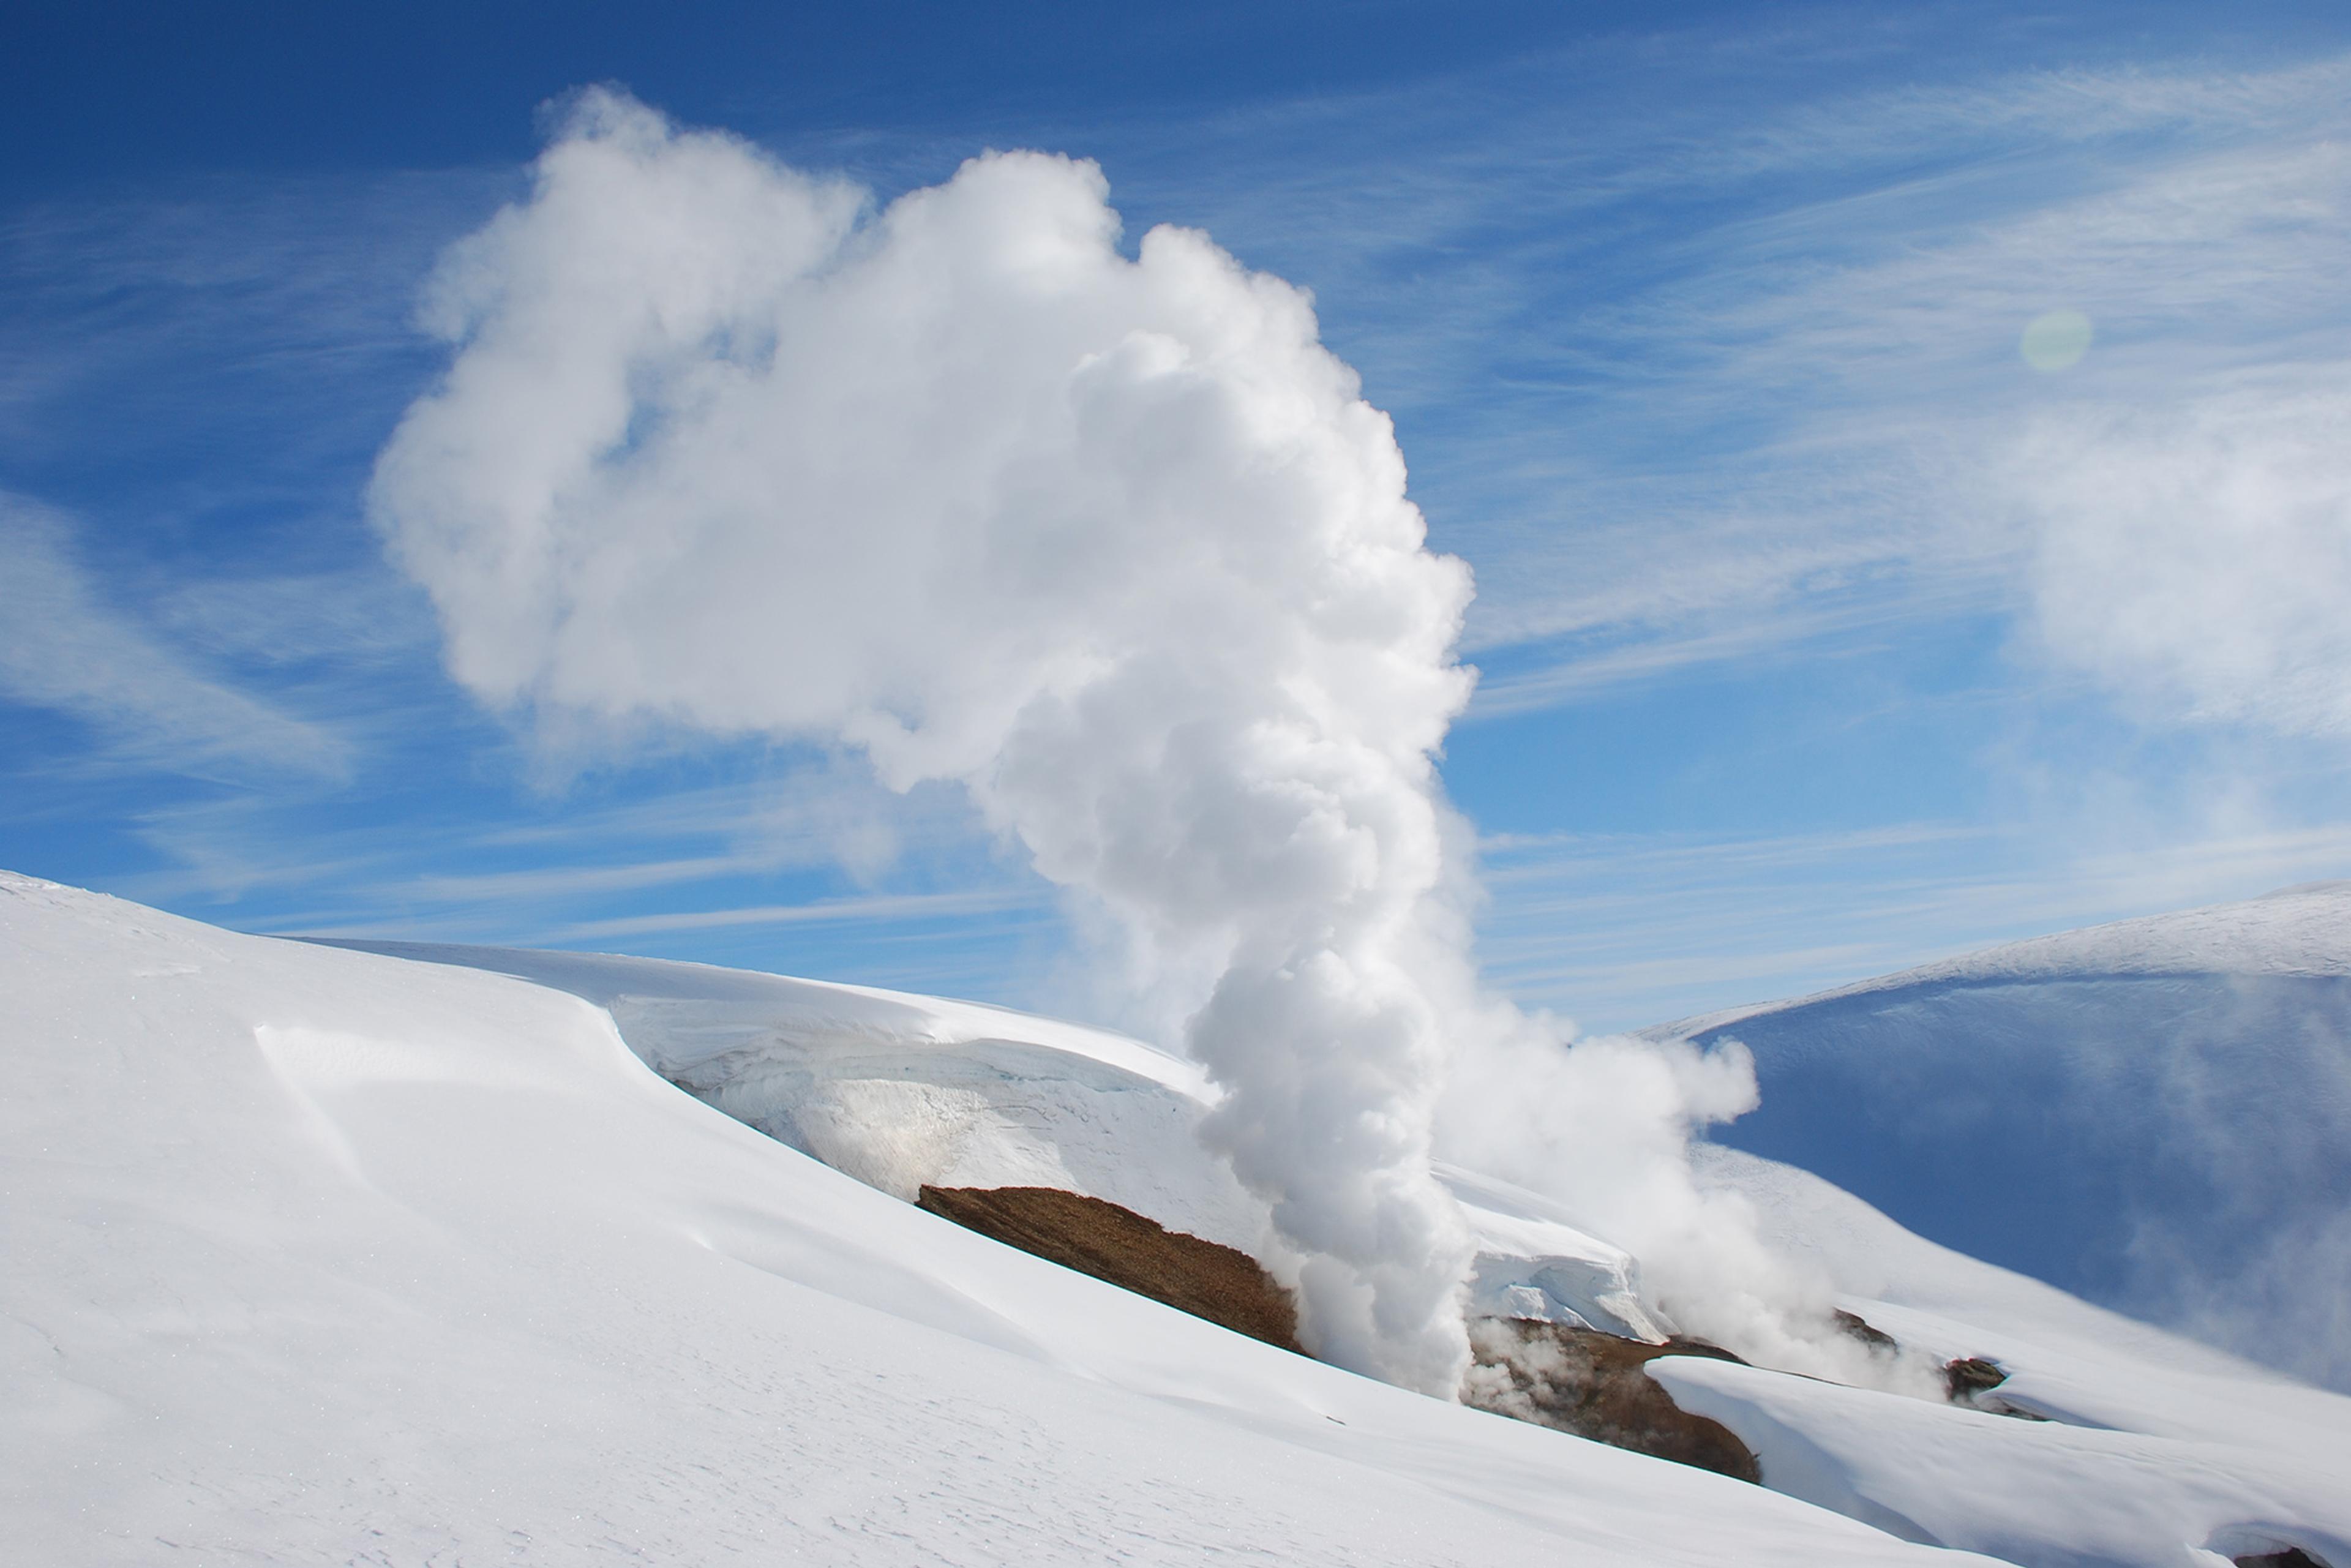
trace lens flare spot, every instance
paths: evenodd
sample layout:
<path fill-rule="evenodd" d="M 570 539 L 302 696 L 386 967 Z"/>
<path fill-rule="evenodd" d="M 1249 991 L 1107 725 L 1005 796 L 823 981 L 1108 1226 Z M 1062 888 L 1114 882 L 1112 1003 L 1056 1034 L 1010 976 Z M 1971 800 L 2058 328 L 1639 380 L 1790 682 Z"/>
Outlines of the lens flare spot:
<path fill-rule="evenodd" d="M 2038 372 L 2052 373 L 2070 368 L 2083 359 L 2093 340 L 2094 329 L 2090 318 L 2075 310 L 2057 310 L 2040 315 L 2026 326 L 2020 340 L 2020 351 L 2026 363 Z"/>

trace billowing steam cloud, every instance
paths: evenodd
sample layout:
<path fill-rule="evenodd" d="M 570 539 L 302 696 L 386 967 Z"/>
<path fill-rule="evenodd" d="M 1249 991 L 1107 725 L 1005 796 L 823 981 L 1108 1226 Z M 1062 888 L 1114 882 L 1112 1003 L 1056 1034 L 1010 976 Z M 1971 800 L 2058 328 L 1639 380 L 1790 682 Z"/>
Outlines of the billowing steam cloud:
<path fill-rule="evenodd" d="M 1130 939 L 1138 977 L 1191 1019 L 1188 1045 L 1228 1092 L 1210 1133 L 1300 1256 L 1310 1333 L 1333 1360 L 1449 1397 L 1467 1362 L 1458 1293 L 1468 1250 L 1458 1214 L 1427 1165 L 1445 1051 L 1429 977 L 1459 962 L 1430 898 L 1445 866 L 1432 756 L 1471 685 L 1451 653 L 1471 584 L 1461 562 L 1429 553 L 1389 423 L 1319 341 L 1308 299 L 1186 230 L 1154 229 L 1129 260 L 1095 166 L 1037 154 L 988 155 L 872 214 L 855 188 L 808 179 L 728 137 L 682 132 L 626 98 L 590 92 L 537 167 L 535 192 L 451 253 L 428 318 L 459 349 L 444 387 L 414 405 L 379 463 L 372 506 L 398 559 L 436 598 L 455 675 L 489 702 L 850 742 L 894 786 L 957 779 L 1051 881 L 1100 901 Z"/>
<path fill-rule="evenodd" d="M 1594 1041 L 1566 1051 L 1560 1029 L 1479 996 L 1469 960 L 1460 825 L 1441 801 L 1432 758 L 1471 685 L 1452 653 L 1471 586 L 1462 563 L 1429 553 L 1389 423 L 1320 342 L 1307 298 L 1184 229 L 1154 229 L 1130 260 L 1094 166 L 1040 154 L 987 155 L 874 213 L 856 188 L 807 179 L 729 137 L 683 132 L 624 97 L 588 93 L 536 169 L 536 189 L 444 259 L 428 319 L 458 350 L 444 386 L 415 403 L 380 461 L 371 504 L 397 557 L 438 601 L 455 674 L 487 702 L 536 713 L 810 738 L 861 748 L 887 784 L 957 780 L 1046 876 L 1113 918 L 1144 993 L 1228 1092 L 1207 1134 L 1272 1211 L 1279 1262 L 1301 1282 L 1309 1342 L 1331 1360 L 1450 1397 L 1468 1359 L 1459 1297 L 1470 1250 L 1458 1211 L 1429 1167 L 1437 1126 L 1465 1158 L 1575 1200 L 1593 1228 L 1635 1249 L 1685 1322 L 1788 1365 L 1828 1370 L 1779 1327 L 1803 1295 L 1689 1173 L 1690 1126 L 1742 1110 L 1754 1092 L 1746 1060 Z"/>

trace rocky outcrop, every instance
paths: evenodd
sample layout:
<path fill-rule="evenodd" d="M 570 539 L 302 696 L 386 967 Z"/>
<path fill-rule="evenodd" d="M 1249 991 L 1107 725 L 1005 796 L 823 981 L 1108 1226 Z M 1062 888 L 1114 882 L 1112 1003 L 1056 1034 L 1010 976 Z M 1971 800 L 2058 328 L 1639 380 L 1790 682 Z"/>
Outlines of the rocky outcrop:
<path fill-rule="evenodd" d="M 1839 1331 L 1861 1343 L 1874 1354 L 1891 1356 L 1899 1354 L 1900 1345 L 1893 1336 L 1878 1329 L 1858 1315 L 1844 1309 L 1832 1309 L 1832 1321 Z"/>
<path fill-rule="evenodd" d="M 1463 1402 L 1476 1407 L 1751 1482 L 1761 1480 L 1758 1458 L 1729 1428 L 1713 1420 L 1684 1412 L 1644 1369 L 1648 1362 L 1664 1355 L 1698 1355 L 1733 1361 L 1741 1359 L 1718 1347 L 1680 1337 L 1655 1345 L 1589 1330 L 1524 1319 L 1490 1319 L 1470 1326 L 1476 1363 L 1464 1384 Z"/>
<path fill-rule="evenodd" d="M 1717 1347 L 1681 1337 L 1653 1344 L 1585 1328 L 1537 1320 L 1492 1318 L 1472 1323 L 1471 1343 L 1476 1360 L 1462 1390 L 1463 1402 L 1481 1409 L 1753 1482 L 1761 1479 L 1756 1456 L 1721 1424 L 1682 1411 L 1643 1368 L 1661 1354 L 1692 1354 L 1740 1360 Z M 1106 1200 L 1050 1187 L 952 1188 L 924 1186 L 918 1206 L 980 1234 L 1277 1346 L 1300 1353 L 1295 1299 L 1253 1260 L 1233 1249 L 1176 1231 Z"/>
<path fill-rule="evenodd" d="M 2003 1383 L 2008 1375 L 1996 1363 L 1983 1357 L 1963 1357 L 1948 1362 L 1943 1368 L 1943 1376 L 1948 1398 L 1953 1403 L 1972 1404 L 1983 1394 Z"/>
<path fill-rule="evenodd" d="M 1303 1354 L 1298 1340 L 1295 1300 L 1255 1260 L 1234 1249 L 1167 1228 L 1131 1210 L 1098 1198 L 1048 1187 L 947 1188 L 924 1185 L 919 1190 L 918 1206 L 985 1236 L 1281 1348 Z"/>

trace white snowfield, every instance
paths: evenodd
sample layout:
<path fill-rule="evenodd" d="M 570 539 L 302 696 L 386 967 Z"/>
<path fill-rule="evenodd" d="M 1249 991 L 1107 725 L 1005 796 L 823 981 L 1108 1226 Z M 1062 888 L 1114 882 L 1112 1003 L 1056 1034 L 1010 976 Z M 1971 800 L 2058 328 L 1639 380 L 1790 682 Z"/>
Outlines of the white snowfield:
<path fill-rule="evenodd" d="M 2015 1370 L 2003 1393 L 2060 1419 L 2043 1425 L 1677 1357 L 1653 1364 L 1676 1396 L 1739 1429 L 1785 1495 L 1390 1389 L 1250 1341 L 974 1236 L 892 1197 L 908 1180 L 1047 1180 L 1242 1237 L 1257 1220 L 1248 1196 L 1217 1186 L 1187 1137 L 1205 1088 L 1186 1064 L 1118 1038 L 994 1009 L 677 965 L 444 949 L 442 964 L 235 935 L 89 894 L 0 873 L 0 1186 L 6 1267 L 0 1273 L 0 1534 L 24 1563 L 606 1562 L 1490 1563 L 1499 1558 L 1604 1563 L 1959 1563 L 1976 1547 L 2029 1564 L 2207 1563 L 2288 1543 L 2351 1565 L 2351 1405 L 1928 1245 L 1843 1193 L 1787 1168 L 1725 1154 L 1708 1173 L 1751 1195 L 1786 1245 L 1813 1254 L 1870 1320 L 1937 1354 L 1992 1354 Z M 1631 1260 L 1503 1186 L 1455 1171 L 1502 1288 L 1641 1309 Z M 721 1113 L 723 1103 L 860 1167 L 869 1186 Z"/>
<path fill-rule="evenodd" d="M 1560 1558 L 1598 1563 L 1902 1563 L 1922 1551 L 1784 1496 L 1394 1390 L 1261 1344 L 978 1238 L 802 1155 L 666 1084 L 632 1055 L 604 1011 L 572 996 L 493 974 L 225 933 L 109 899 L 12 876 L 0 882 L 6 1250 L 0 1492 L 11 1561 L 28 1563 L 808 1561 L 849 1563 L 1468 1563 Z"/>
<path fill-rule="evenodd" d="M 2277 1375 L 1919 1239 L 1851 1195 L 1805 1172 L 1729 1150 L 1708 1150 L 1700 1175 L 1744 1195 L 1761 1212 L 1765 1239 L 1823 1267 L 1848 1306 L 1898 1339 L 1945 1358 L 1973 1354 L 1997 1361 L 2009 1374 L 1996 1398 L 2049 1419 L 2040 1423 L 1683 1356 L 1652 1364 L 1677 1405 L 1729 1425 L 1759 1456 L 1767 1483 L 1915 1540 L 1937 1541 L 2028 1564 L 2194 1563 L 2298 1546 L 2333 1566 L 2351 1562 L 2351 1400 Z"/>

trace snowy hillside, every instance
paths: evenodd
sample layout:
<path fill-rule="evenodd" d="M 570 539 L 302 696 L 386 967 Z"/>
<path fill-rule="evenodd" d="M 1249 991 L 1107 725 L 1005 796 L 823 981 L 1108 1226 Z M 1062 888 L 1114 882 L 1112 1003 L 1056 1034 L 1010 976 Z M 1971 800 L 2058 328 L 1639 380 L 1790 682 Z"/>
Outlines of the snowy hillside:
<path fill-rule="evenodd" d="M 1700 1018 L 1650 1032 L 1707 1043 L 1735 1037 L 1755 1052 L 1762 1106 L 1716 1134 L 1723 1144 L 1811 1169 L 1928 1238 L 2339 1389 L 2351 1389 L 2351 883 L 2289 889 L 2262 899 L 2039 938 L 1794 1001 Z"/>
<path fill-rule="evenodd" d="M 1726 1153 L 1706 1173 L 1756 1202 L 1773 1238 L 1833 1277 L 1845 1304 L 1928 1354 L 1998 1357 L 2004 1399 L 2046 1422 L 1674 1355 L 1649 1364 L 1684 1406 L 1720 1418 L 1762 1457 L 1763 1489 L 1385 1387 L 1256 1343 L 966 1232 L 893 1197 L 907 1180 L 1065 1181 L 1246 1239 L 1254 1211 L 1184 1137 L 1203 1091 L 1190 1068 L 1128 1040 L 990 1009 L 680 965 L 440 949 L 434 962 L 238 936 L 56 885 L 0 874 L 0 1162 L 6 1209 L 0 1511 L 22 1562 L 716 1562 L 740 1555 L 835 1563 L 1275 1562 L 1915 1563 L 1970 1561 L 1898 1539 L 1992 1551 L 2022 1564 L 2211 1563 L 2295 1545 L 2338 1567 L 2351 1561 L 2351 1401 L 2287 1383 L 1922 1241 L 1814 1177 Z M 1481 1237 L 1481 1286 L 1500 1304 L 1637 1313 L 1633 1261 L 1543 1214 L 1541 1201 L 1468 1171 L 1449 1173 Z M 860 1181 L 721 1112 L 723 1107 L 858 1169 Z"/>

